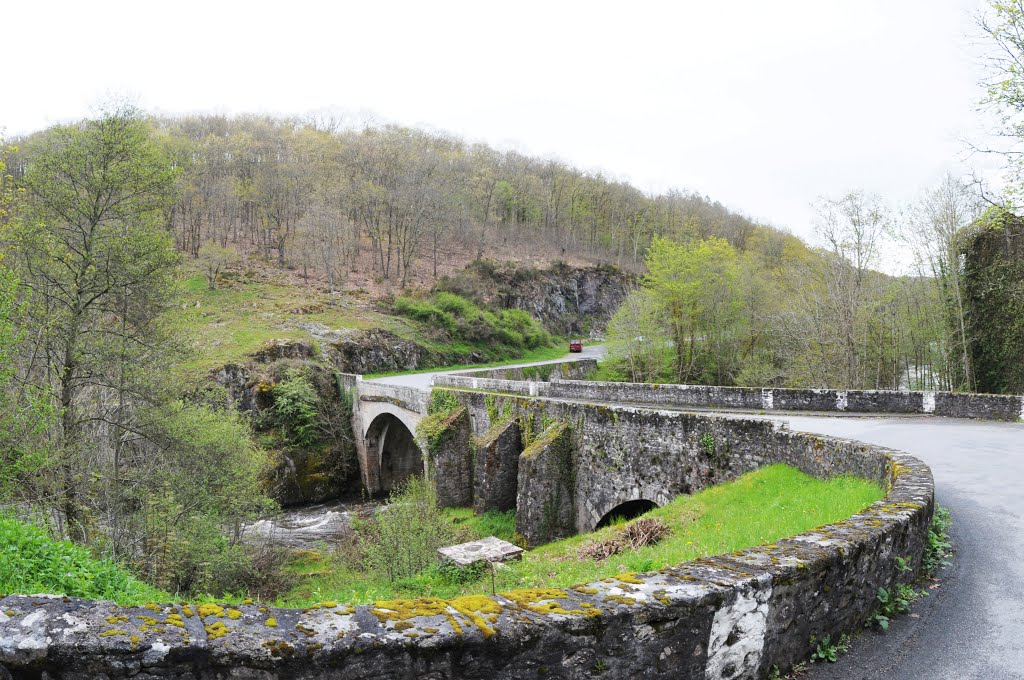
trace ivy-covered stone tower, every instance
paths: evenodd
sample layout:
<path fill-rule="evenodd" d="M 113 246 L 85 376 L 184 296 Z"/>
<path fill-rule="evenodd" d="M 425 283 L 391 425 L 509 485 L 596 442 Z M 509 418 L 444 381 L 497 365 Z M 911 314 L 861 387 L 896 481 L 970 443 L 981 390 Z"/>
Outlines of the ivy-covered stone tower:
<path fill-rule="evenodd" d="M 960 248 L 964 258 L 963 282 L 968 325 L 970 332 L 969 343 L 978 392 L 1024 394 L 1024 220 L 1004 209 L 992 209 L 964 233 Z"/>

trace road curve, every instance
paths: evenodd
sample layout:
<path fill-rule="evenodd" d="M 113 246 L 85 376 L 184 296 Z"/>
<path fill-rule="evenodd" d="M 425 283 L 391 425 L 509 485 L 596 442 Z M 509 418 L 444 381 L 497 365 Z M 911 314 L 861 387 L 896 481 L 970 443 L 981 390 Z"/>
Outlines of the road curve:
<path fill-rule="evenodd" d="M 917 456 L 932 467 L 938 502 L 952 510 L 955 556 L 952 566 L 942 571 L 940 584 L 928 597 L 915 603 L 911 615 L 900 617 L 886 633 L 866 630 L 837 663 L 813 665 L 805 677 L 811 680 L 1003 680 L 1024 679 L 1024 424 L 919 416 L 894 417 L 823 416 L 774 414 L 759 416 L 786 422 L 794 430 L 844 437 L 901 450 Z M 429 388 L 437 372 L 378 378 L 377 382 Z M 560 361 L 603 357 L 604 347 L 594 346 Z"/>
<path fill-rule="evenodd" d="M 953 516 L 953 538 L 956 554 L 952 566 L 942 571 L 940 586 L 913 606 L 912 615 L 900 617 L 886 633 L 867 631 L 853 642 L 851 650 L 836 663 L 814 665 L 805 677 L 811 680 L 1001 680 L 1024 678 L 1024 481 L 1024 424 L 991 422 L 934 417 L 851 417 L 769 416 L 789 423 L 791 429 L 849 438 L 898 449 L 917 456 L 932 467 L 938 502 L 949 508 Z"/>
<path fill-rule="evenodd" d="M 426 389 L 431 387 L 434 376 L 446 373 L 459 373 L 477 370 L 486 370 L 487 367 L 474 369 L 470 368 L 451 370 L 440 369 L 428 372 L 401 374 L 393 376 L 364 379 L 368 382 L 397 385 Z M 570 354 L 560 359 L 544 361 L 520 363 L 491 367 L 492 368 L 509 368 L 542 365 L 578 361 L 584 359 L 603 359 L 605 355 L 605 346 L 599 345 L 585 345 L 581 353 Z"/>

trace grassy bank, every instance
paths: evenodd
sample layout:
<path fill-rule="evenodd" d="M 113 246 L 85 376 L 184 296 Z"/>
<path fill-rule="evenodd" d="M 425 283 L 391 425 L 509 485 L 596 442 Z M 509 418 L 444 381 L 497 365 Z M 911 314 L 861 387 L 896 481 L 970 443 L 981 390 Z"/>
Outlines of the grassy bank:
<path fill-rule="evenodd" d="M 84 548 L 65 541 L 54 541 L 40 528 L 28 525 L 10 517 L 0 515 L 0 594 L 22 594 L 43 593 L 104 600 L 113 600 L 121 604 L 138 605 L 155 601 L 169 601 L 171 596 L 140 581 L 113 561 L 96 559 Z"/>
<path fill-rule="evenodd" d="M 371 301 L 365 290 L 340 291 L 332 305 L 328 294 L 314 287 L 296 284 L 282 274 L 259 270 L 229 272 L 216 289 L 210 290 L 204 275 L 196 274 L 183 281 L 180 307 L 172 312 L 174 324 L 186 330 L 195 339 L 196 356 L 178 367 L 184 375 L 195 375 L 231 362 L 243 361 L 273 340 L 314 341 L 310 328 L 317 326 L 331 330 L 358 330 L 381 329 L 423 347 L 438 365 L 447 368 L 465 368 L 554 359 L 566 355 L 565 342 L 555 341 L 527 313 L 517 310 L 490 311 L 446 292 L 426 299 L 396 298 L 392 310 Z M 477 354 L 488 360 L 480 364 L 449 366 L 455 361 Z"/>
<path fill-rule="evenodd" d="M 603 560 L 580 557 L 580 550 L 585 544 L 613 539 L 621 527 L 611 526 L 594 533 L 557 541 L 527 553 L 522 561 L 503 566 L 494 576 L 496 590 L 539 587 L 565 587 L 627 572 L 642 572 L 703 557 L 767 543 L 849 517 L 883 496 L 881 488 L 863 479 L 841 477 L 822 482 L 789 467 L 776 465 L 752 472 L 730 483 L 710 488 L 692 496 L 682 496 L 644 516 L 661 520 L 670 530 L 669 535 L 656 544 L 625 551 Z M 491 572 L 455 571 L 435 564 L 408 578 L 393 581 L 362 571 L 354 548 L 333 555 L 310 553 L 292 567 L 302 582 L 278 602 L 286 606 L 305 606 L 325 599 L 355 604 L 387 599 L 429 596 L 446 598 L 491 591 Z M 468 509 L 448 512 L 445 519 L 457 526 L 459 537 L 468 540 L 492 534 L 510 540 L 515 519 L 510 515 L 492 514 L 476 519 Z"/>
<path fill-rule="evenodd" d="M 196 339 L 197 357 L 181 367 L 186 372 L 200 372 L 229 362 L 242 360 L 273 339 L 312 340 L 312 334 L 301 326 L 307 324 L 318 324 L 330 329 L 358 329 L 383 328 L 403 337 L 416 337 L 416 329 L 402 319 L 372 310 L 365 293 L 358 291 L 345 292 L 336 297 L 335 304 L 331 306 L 329 295 L 315 288 L 291 284 L 282 276 L 233 273 L 234 277 L 222 282 L 216 290 L 210 290 L 203 275 L 197 274 L 184 281 L 181 309 L 175 311 L 175 322 L 190 331 Z"/>

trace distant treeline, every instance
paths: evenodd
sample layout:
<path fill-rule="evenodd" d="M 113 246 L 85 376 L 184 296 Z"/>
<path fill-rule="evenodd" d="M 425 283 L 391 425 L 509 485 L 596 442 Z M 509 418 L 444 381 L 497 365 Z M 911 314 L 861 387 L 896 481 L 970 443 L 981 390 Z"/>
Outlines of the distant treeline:
<path fill-rule="evenodd" d="M 640 267 L 653 235 L 683 240 L 716 236 L 741 249 L 759 225 L 707 198 L 680 190 L 651 196 L 629 184 L 559 162 L 466 142 L 451 136 L 394 126 L 350 130 L 321 122 L 254 116 L 196 115 L 148 120 L 179 171 L 177 199 L 166 218 L 178 248 L 196 257 L 206 242 L 263 254 L 267 259 L 339 280 L 358 266 L 371 266 L 379 277 L 406 284 L 411 270 L 419 263 L 436 268 L 454 243 L 471 257 L 513 251 L 525 257 L 587 257 L 627 267 Z M 9 160 L 8 170 L 18 178 L 47 131 L 14 141 L 23 151 Z M 372 253 L 372 266 L 365 255 L 367 247 Z"/>

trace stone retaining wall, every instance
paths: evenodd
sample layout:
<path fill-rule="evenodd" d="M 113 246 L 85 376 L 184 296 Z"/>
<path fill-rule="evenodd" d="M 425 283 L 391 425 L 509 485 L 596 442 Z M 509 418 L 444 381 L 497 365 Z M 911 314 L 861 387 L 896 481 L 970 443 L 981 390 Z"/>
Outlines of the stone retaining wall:
<path fill-rule="evenodd" d="M 771 544 L 674 566 L 646 574 L 627 574 L 567 589 L 545 588 L 443 600 L 392 601 L 354 607 L 328 602 L 303 610 L 269 608 L 256 604 L 213 606 L 157 605 L 134 607 L 64 598 L 10 596 L 0 599 L 0 664 L 16 676 L 68 680 L 91 678 L 323 678 L 345 680 L 390 678 L 510 680 L 528 678 L 667 678 L 710 679 L 763 678 L 774 663 L 784 670 L 813 651 L 812 636 L 834 635 L 857 628 L 875 605 L 877 590 L 905 577 L 897 560 L 905 559 L 918 570 L 934 504 L 930 469 L 911 456 L 859 443 L 792 432 L 760 421 L 592 406 L 606 411 L 606 419 L 658 419 L 688 428 L 687 433 L 712 432 L 716 456 L 747 455 L 741 468 L 754 463 L 754 436 L 771 435 L 762 448 L 762 462 L 784 460 L 814 474 L 859 473 L 886 485 L 886 497 L 850 519 Z M 592 412 L 573 420 L 572 404 L 547 402 L 575 432 L 600 426 Z M 491 428 L 483 412 L 471 407 L 478 435 Z M 466 399 L 485 399 L 485 395 L 468 393 Z"/>
<path fill-rule="evenodd" d="M 511 381 L 470 374 L 446 374 L 435 376 L 435 386 L 488 390 L 534 396 L 618 403 L 706 408 L 737 408 L 751 410 L 779 410 L 832 412 L 931 414 L 944 416 L 1015 421 L 1024 419 L 1024 397 L 1013 395 L 995 395 L 966 393 L 840 390 L 726 387 L 689 385 L 601 382 L 578 380 L 567 380 L 555 382 Z"/>
<path fill-rule="evenodd" d="M 463 371 L 451 374 L 459 376 L 505 380 L 551 382 L 555 382 L 563 380 L 585 380 L 596 371 L 598 363 L 596 359 L 579 359 L 517 367 L 501 367 Z"/>

